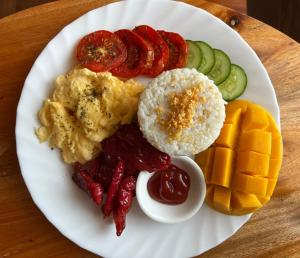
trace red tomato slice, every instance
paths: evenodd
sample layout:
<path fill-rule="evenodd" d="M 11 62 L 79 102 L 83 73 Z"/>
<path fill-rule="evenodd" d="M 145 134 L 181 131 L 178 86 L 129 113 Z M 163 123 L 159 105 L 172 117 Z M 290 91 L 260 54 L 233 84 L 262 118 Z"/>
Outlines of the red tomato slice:
<path fill-rule="evenodd" d="M 127 49 L 127 59 L 119 66 L 111 70 L 113 75 L 125 78 L 131 78 L 143 74 L 145 70 L 149 69 L 152 65 L 154 58 L 154 51 L 150 44 L 137 34 L 129 30 L 125 29 L 122 29 L 115 32 L 116 35 L 122 40 L 125 45 Z"/>
<path fill-rule="evenodd" d="M 154 77 L 160 74 L 164 69 L 167 66 L 169 58 L 169 50 L 168 46 L 162 38 L 159 33 L 155 31 L 152 27 L 146 25 L 142 25 L 134 28 L 133 32 L 137 33 L 147 41 L 150 43 L 154 50 L 154 59 L 152 67 L 146 70 L 145 70 L 144 74 L 151 76 L 149 77 Z"/>
<path fill-rule="evenodd" d="M 108 31 L 100 30 L 89 34 L 82 38 L 79 43 L 77 47 L 77 58 L 81 65 L 95 72 L 100 72 L 107 71 L 116 67 L 117 67 L 125 61 L 127 56 L 127 52 L 124 43 L 120 40 L 118 36 Z"/>
<path fill-rule="evenodd" d="M 169 48 L 169 59 L 167 67 L 166 70 L 177 68 L 181 68 L 185 67 L 187 61 L 188 53 L 188 47 L 183 37 L 176 33 L 163 31 L 158 31 L 161 36 L 165 41 L 167 44 Z"/>

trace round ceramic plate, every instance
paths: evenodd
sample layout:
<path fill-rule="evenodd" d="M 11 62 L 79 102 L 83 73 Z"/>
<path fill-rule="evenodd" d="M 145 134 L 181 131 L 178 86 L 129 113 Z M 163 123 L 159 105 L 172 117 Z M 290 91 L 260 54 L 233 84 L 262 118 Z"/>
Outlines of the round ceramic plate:
<path fill-rule="evenodd" d="M 219 244 L 228 238 L 248 220 L 251 216 L 229 216 L 216 212 L 205 205 L 193 218 L 185 222 L 176 224 L 161 224 L 150 219 L 142 212 L 136 201 L 127 217 L 127 226 L 121 237 L 115 236 L 115 228 L 112 219 L 103 220 L 101 211 L 71 180 L 71 168 L 63 163 L 57 150 L 51 151 L 47 144 L 39 144 L 33 130 L 39 126 L 37 119 L 37 112 L 52 90 L 54 81 L 57 76 L 66 72 L 75 64 L 74 51 L 77 43 L 80 38 L 88 33 L 101 29 L 113 31 L 123 28 L 131 29 L 140 24 L 146 24 L 156 28 L 180 33 L 185 39 L 202 40 L 208 42 L 211 46 L 224 50 L 230 57 L 233 63 L 238 64 L 244 68 L 248 76 L 248 87 L 242 97 L 259 103 L 269 110 L 279 125 L 279 110 L 274 90 L 264 67 L 254 52 L 239 35 L 222 21 L 203 10 L 180 2 L 161 0 L 129 0 L 108 5 L 89 12 L 68 25 L 53 39 L 49 43 L 36 60 L 26 80 L 18 107 L 16 129 L 17 152 L 23 177 L 34 201 L 47 218 L 60 232 L 80 246 L 101 256 L 111 257 L 189 257 L 197 255 Z"/>

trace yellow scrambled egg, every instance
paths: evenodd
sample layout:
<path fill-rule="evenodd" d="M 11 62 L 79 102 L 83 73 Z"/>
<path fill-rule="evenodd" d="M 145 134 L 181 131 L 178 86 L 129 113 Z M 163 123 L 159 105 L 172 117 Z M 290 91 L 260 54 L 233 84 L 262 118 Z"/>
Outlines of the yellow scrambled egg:
<path fill-rule="evenodd" d="M 134 80 L 129 80 L 124 82 L 113 76 L 108 72 L 100 73 L 96 73 L 84 68 L 75 68 L 66 75 L 61 75 L 56 79 L 54 92 L 50 98 L 45 101 L 38 114 L 42 126 L 36 130 L 36 134 L 41 143 L 48 140 L 51 147 L 56 147 L 60 149 L 62 154 L 63 160 L 67 163 L 79 162 L 83 163 L 95 157 L 101 149 L 100 142 L 115 132 L 119 125 L 130 123 L 135 116 L 137 110 L 139 95 L 144 89 L 143 85 Z"/>

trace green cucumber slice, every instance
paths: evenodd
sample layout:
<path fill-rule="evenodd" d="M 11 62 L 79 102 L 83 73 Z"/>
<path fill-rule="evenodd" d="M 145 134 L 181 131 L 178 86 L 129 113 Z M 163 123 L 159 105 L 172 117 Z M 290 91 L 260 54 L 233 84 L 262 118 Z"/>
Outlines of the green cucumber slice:
<path fill-rule="evenodd" d="M 186 67 L 191 68 L 198 68 L 202 60 L 202 53 L 200 47 L 192 41 L 190 40 L 185 41 L 187 42 L 189 50 L 188 58 Z"/>
<path fill-rule="evenodd" d="M 214 81 L 214 83 L 218 85 L 219 84 L 223 82 L 229 76 L 231 67 L 231 62 L 228 56 L 222 51 L 218 49 L 213 49 L 214 54 L 215 58 L 215 61 L 214 65 L 211 70 L 207 75 L 210 79 Z"/>
<path fill-rule="evenodd" d="M 223 99 L 227 101 L 229 101 L 233 100 L 242 95 L 246 88 L 247 84 L 247 76 L 245 72 L 240 66 L 233 64 L 231 66 L 231 71 L 228 77 L 225 81 L 218 85 L 218 87 L 222 94 Z"/>
<path fill-rule="evenodd" d="M 195 42 L 201 50 L 202 54 L 202 60 L 200 66 L 198 67 L 198 71 L 204 74 L 205 74 L 209 73 L 214 65 L 215 61 L 214 53 L 212 48 L 206 42 L 200 41 L 195 41 Z"/>

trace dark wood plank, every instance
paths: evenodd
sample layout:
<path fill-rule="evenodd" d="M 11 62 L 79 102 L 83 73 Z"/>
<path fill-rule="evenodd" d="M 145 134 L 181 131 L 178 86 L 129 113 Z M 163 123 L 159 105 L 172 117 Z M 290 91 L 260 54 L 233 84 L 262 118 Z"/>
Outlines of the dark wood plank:
<path fill-rule="evenodd" d="M 16 11 L 18 11 L 32 7 L 43 4 L 53 2 L 57 0 L 17 0 L 16 7 Z"/>
<path fill-rule="evenodd" d="M 0 0 L 0 17 L 3 17 L 13 13 L 17 11 L 19 11 L 42 4 L 52 2 L 57 0 Z M 239 12 L 246 14 L 247 10 L 247 0 L 208 0 L 211 2 L 226 6 L 227 7 L 237 10 Z"/>
<path fill-rule="evenodd" d="M 39 5 L 56 1 L 57 0 L 0 0 L 0 18 L 3 17 L 7 16 L 16 12 Z"/>
<path fill-rule="evenodd" d="M 254 17 L 280 30 L 296 40 L 300 43 L 300 18 L 299 14 L 300 6 L 300 1 L 294 0 L 275 0 L 277 1 L 269 0 L 249 0 L 247 6 L 249 15 Z"/>
<path fill-rule="evenodd" d="M 0 18 L 3 17 L 4 17 L 13 13 L 16 12 L 16 0 L 0 0 Z"/>
<path fill-rule="evenodd" d="M 225 6 L 235 10 L 241 13 L 246 14 L 247 12 L 247 0 L 209 0 L 209 2 L 211 2 Z"/>

